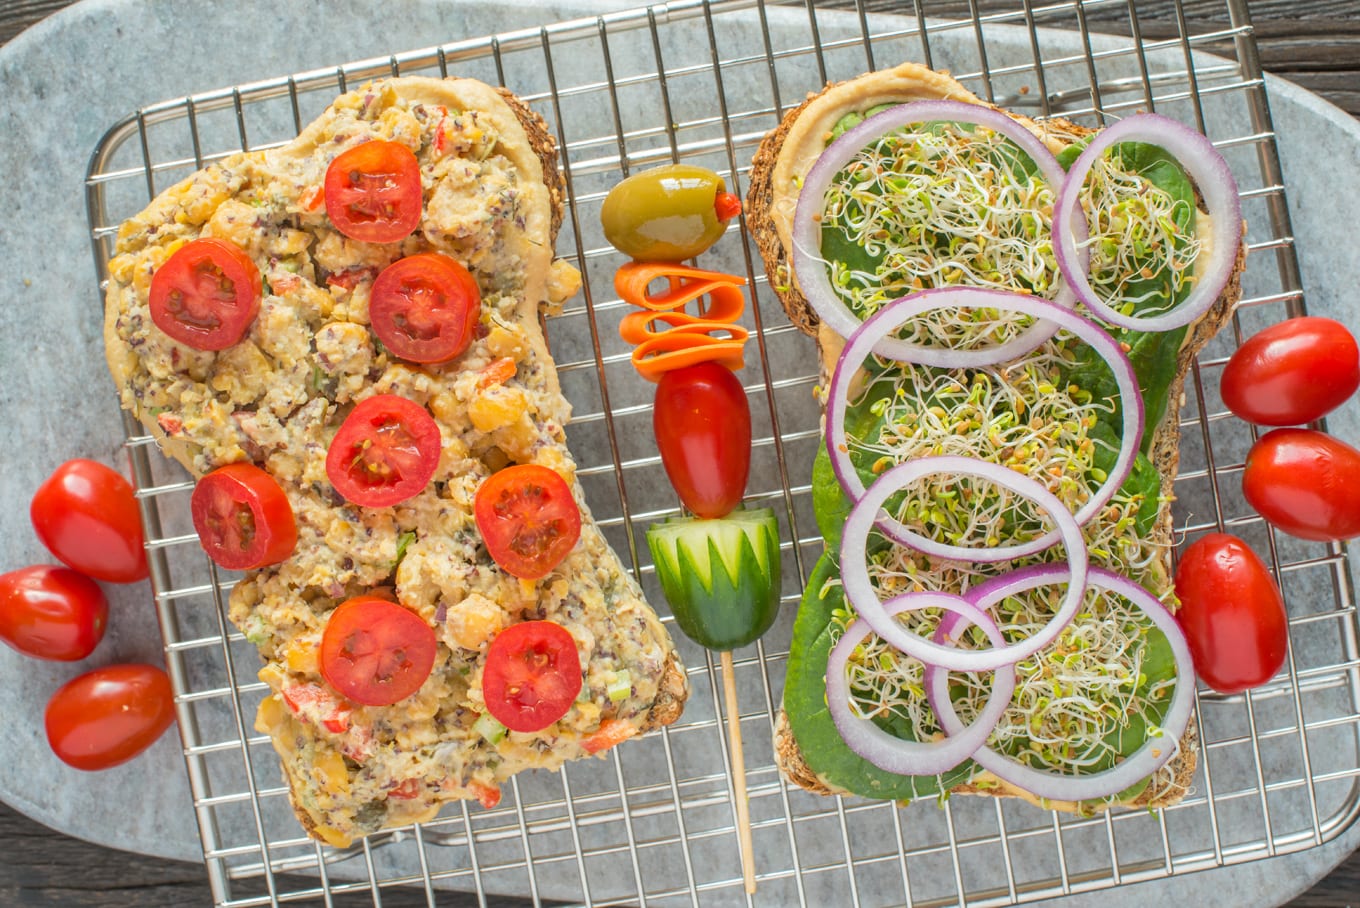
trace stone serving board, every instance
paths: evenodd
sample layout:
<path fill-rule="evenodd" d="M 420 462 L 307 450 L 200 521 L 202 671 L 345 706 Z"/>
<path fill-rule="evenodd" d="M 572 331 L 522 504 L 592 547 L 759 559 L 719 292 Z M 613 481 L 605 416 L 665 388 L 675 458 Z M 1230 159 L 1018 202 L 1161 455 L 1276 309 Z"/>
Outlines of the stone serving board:
<path fill-rule="evenodd" d="M 90 251 L 83 182 L 89 156 L 108 127 L 138 107 L 200 91 L 634 5 L 630 0 L 510 3 L 392 0 L 374 17 L 374 4 L 357 0 L 247 0 L 230 4 L 160 0 L 90 0 L 62 11 L 1 49 L 0 158 L 7 176 L 0 187 L 0 423 L 7 431 L 0 486 L 0 570 L 50 559 L 31 532 L 26 502 L 50 469 L 72 456 L 93 457 L 128 472 L 118 407 L 103 361 L 99 296 Z M 108 638 L 84 666 L 38 662 L 0 646 L 0 710 L 8 730 L 0 744 L 0 800 L 59 831 L 106 845 L 169 858 L 202 859 L 178 738 L 168 734 L 140 759 L 101 774 L 84 774 L 60 764 L 46 748 L 41 708 L 55 688 L 85 668 L 121 661 L 161 661 L 161 644 L 148 584 L 107 587 L 113 610 Z M 1360 324 L 1360 259 L 1336 239 L 1335 225 L 1360 223 L 1360 123 L 1288 82 L 1270 79 L 1270 91 L 1309 311 Z M 1208 902 L 1263 906 L 1281 902 L 1312 884 L 1360 843 L 1359 824 L 1331 843 L 1296 855 L 1189 875 L 1092 896 L 1071 896 L 1065 905 L 1181 900 L 1216 894 Z M 1360 442 L 1360 407 L 1354 401 L 1331 418 L 1331 429 L 1343 438 Z M 857 20 L 828 16 L 822 28 L 858 28 Z M 1007 53 L 1004 39 L 995 50 L 994 67 Z M 1012 50 L 1023 60 L 1029 46 L 1017 40 Z M 781 28 L 782 17 L 771 11 L 771 28 Z"/>

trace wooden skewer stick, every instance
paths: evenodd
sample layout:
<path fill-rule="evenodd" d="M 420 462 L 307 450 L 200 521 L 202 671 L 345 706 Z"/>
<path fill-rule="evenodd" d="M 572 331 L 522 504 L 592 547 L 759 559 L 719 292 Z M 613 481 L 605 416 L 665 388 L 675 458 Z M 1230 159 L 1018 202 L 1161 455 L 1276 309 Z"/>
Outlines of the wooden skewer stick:
<path fill-rule="evenodd" d="M 757 890 L 755 875 L 752 832 L 750 820 L 744 761 L 733 659 L 730 651 L 723 651 L 720 656 L 729 733 L 729 740 L 744 883 L 747 894 L 754 894 Z"/>

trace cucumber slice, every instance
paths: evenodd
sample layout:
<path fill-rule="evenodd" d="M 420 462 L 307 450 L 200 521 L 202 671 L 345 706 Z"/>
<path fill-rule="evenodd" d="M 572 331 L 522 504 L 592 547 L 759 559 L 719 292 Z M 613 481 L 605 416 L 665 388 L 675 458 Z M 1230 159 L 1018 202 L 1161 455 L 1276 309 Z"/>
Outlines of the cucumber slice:
<path fill-rule="evenodd" d="M 771 627 L 779 608 L 781 565 L 778 522 L 771 508 L 735 512 L 719 519 L 672 518 L 648 528 L 646 536 L 662 588 L 682 631 L 701 646 L 723 652 L 751 643 Z"/>

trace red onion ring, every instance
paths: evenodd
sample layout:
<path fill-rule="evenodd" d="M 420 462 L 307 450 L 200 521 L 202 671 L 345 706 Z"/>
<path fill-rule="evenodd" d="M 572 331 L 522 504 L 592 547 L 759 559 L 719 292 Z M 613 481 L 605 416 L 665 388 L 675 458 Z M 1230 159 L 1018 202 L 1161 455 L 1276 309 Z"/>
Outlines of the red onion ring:
<path fill-rule="evenodd" d="M 827 410 L 824 429 L 828 453 L 836 475 L 847 495 L 857 502 L 864 494 L 864 485 L 850 460 L 845 425 L 851 379 L 880 339 L 891 334 L 906 321 L 932 309 L 953 305 L 986 307 L 1032 314 L 1072 333 L 1090 345 L 1110 365 L 1123 402 L 1120 450 L 1115 462 L 1101 486 L 1076 513 L 1077 524 L 1084 525 L 1109 502 L 1131 472 L 1144 429 L 1144 407 L 1135 371 L 1118 342 L 1091 320 L 1048 301 L 1029 296 L 975 288 L 953 287 L 924 291 L 894 300 L 865 322 L 851 336 L 837 363 L 827 395 Z M 878 518 L 877 525 L 893 540 L 942 558 L 964 558 L 975 561 L 999 561 L 1034 554 L 1052 545 L 1060 535 L 1054 530 L 1025 545 L 980 550 L 945 547 L 925 539 L 886 514 Z M 962 367 L 962 363 L 949 363 L 948 368 Z M 918 362 L 909 355 L 902 361 Z"/>
<path fill-rule="evenodd" d="M 853 650 L 874 631 L 864 620 L 852 622 L 829 653 L 826 684 L 828 706 L 839 734 L 856 754 L 883 770 L 904 775 L 936 775 L 954 768 L 982 748 L 1011 700 L 1016 685 L 1013 668 L 1003 667 L 995 671 L 992 691 L 975 721 L 967 727 L 958 726 L 941 740 L 923 742 L 898 739 L 869 720 L 855 715 L 850 706 L 850 687 L 846 674 L 847 661 Z M 904 611 L 933 606 L 948 609 L 951 613 L 981 627 L 996 648 L 1005 647 L 1005 641 L 998 626 L 987 613 L 962 597 L 935 593 L 906 593 L 893 598 L 884 606 L 890 618 Z"/>
<path fill-rule="evenodd" d="M 1147 332 L 1165 331 L 1187 325 L 1206 311 L 1221 294 L 1233 271 L 1241 240 L 1242 218 L 1237 185 L 1226 162 L 1206 137 L 1175 120 L 1156 114 L 1137 114 L 1102 130 L 1071 166 L 1056 198 L 1052 225 L 1057 261 L 1067 287 L 1071 287 L 1085 306 L 1107 322 L 1125 328 Z M 1137 140 L 1160 147 L 1176 159 L 1194 181 L 1212 218 L 1209 259 L 1198 272 L 1196 283 L 1188 297 L 1169 312 L 1149 317 L 1126 316 L 1098 298 L 1088 279 L 1089 268 L 1082 248 L 1089 226 L 1080 202 L 1081 189 L 1093 164 L 1115 143 Z"/>
<path fill-rule="evenodd" d="M 792 268 L 800 289 L 823 323 L 846 338 L 860 325 L 860 319 L 846 307 L 834 290 L 820 256 L 820 219 L 825 208 L 825 195 L 835 177 L 865 146 L 889 133 L 908 125 L 936 121 L 974 124 L 991 130 L 1014 142 L 1033 161 L 1056 195 L 1067 176 L 1052 153 L 1036 136 L 1008 115 L 989 107 L 957 101 L 935 100 L 904 103 L 868 118 L 845 133 L 823 151 L 803 179 L 792 224 Z M 1038 320 L 1014 338 L 996 347 L 956 355 L 972 356 L 979 365 L 1018 357 L 1033 350 L 1054 334 L 1055 327 Z M 935 359 L 948 352 L 903 341 L 897 338 L 883 338 L 874 351 L 887 358 L 906 359 L 928 365 L 944 365 Z M 1056 295 L 1054 302 L 1068 309 L 1073 308 L 1077 296 L 1065 284 Z M 1074 253 L 1084 265 L 1086 260 L 1084 224 L 1076 224 L 1073 228 L 1082 231 L 1083 251 Z"/>
<path fill-rule="evenodd" d="M 1108 770 L 1086 775 L 1073 775 L 1035 769 L 984 745 L 972 757 L 979 765 L 1000 779 L 1042 799 L 1053 801 L 1079 801 L 1105 798 L 1118 793 L 1156 772 L 1172 758 L 1190 719 L 1195 690 L 1193 664 L 1186 640 L 1177 622 L 1158 599 L 1133 581 L 1101 568 L 1091 568 L 1088 579 L 1091 586 L 1121 595 L 1140 608 L 1166 636 L 1171 646 L 1177 667 L 1177 683 L 1161 727 L 1164 733 L 1161 738 L 1150 738 L 1136 751 Z M 970 591 L 969 598 L 981 608 L 988 608 L 1013 593 L 1060 580 L 1066 574 L 1064 567 L 1053 565 L 1013 572 Z M 964 726 L 948 696 L 946 668 L 927 666 L 925 681 L 929 702 L 946 734 L 952 735 L 975 728 L 978 723 Z"/>
<path fill-rule="evenodd" d="M 935 456 L 908 461 L 886 471 L 851 510 L 843 532 L 840 563 L 845 596 L 861 618 L 886 642 L 923 662 L 963 671 L 989 670 L 1020 661 L 1052 642 L 1074 617 L 1083 601 L 1088 569 L 1088 551 L 1078 523 L 1057 498 L 1032 479 L 1002 466 L 970 458 L 954 456 Z M 1052 516 L 1067 551 L 1068 563 L 1058 569 L 1069 586 L 1062 603 L 1046 626 L 1020 643 L 980 650 L 963 650 L 935 643 L 909 631 L 893 620 L 873 589 L 867 565 L 867 539 L 878 509 L 888 497 L 920 477 L 936 473 L 964 474 L 987 479 L 1035 502 Z M 956 560 L 1008 560 L 1031 548 L 1031 544 L 982 550 L 930 542 L 928 553 Z"/>

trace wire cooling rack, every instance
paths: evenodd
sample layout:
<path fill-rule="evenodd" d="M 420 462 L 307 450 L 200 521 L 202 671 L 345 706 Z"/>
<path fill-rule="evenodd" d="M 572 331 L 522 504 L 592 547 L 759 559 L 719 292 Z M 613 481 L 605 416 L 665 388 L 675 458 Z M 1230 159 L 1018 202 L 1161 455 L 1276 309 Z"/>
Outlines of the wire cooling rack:
<path fill-rule="evenodd" d="M 1343 549 L 1272 535 L 1241 498 L 1238 478 L 1253 430 L 1227 414 L 1216 394 L 1218 373 L 1239 339 L 1304 307 L 1263 78 L 1244 2 L 1198 3 L 1193 22 L 1182 5 L 1160 3 L 1155 35 L 1133 1 L 913 4 L 899 15 L 738 2 L 686 2 L 582 19 L 195 95 L 139 110 L 111 130 L 94 155 L 86 184 L 94 255 L 101 283 L 118 224 L 175 180 L 234 151 L 284 143 L 344 88 L 390 74 L 467 75 L 510 87 L 546 118 L 559 142 L 570 195 L 557 251 L 585 275 L 584 293 L 546 327 L 576 419 L 567 432 L 589 500 L 617 551 L 662 603 L 641 536 L 648 524 L 677 510 L 650 439 L 650 386 L 636 377 L 615 327 L 624 308 L 611 289 L 618 258 L 599 235 L 598 211 L 607 188 L 633 169 L 682 159 L 718 170 L 742 193 L 754 146 L 789 107 L 826 82 L 908 59 L 949 70 L 984 98 L 1039 116 L 1060 114 L 1092 126 L 1136 109 L 1154 109 L 1197 126 L 1227 155 L 1241 186 L 1251 245 L 1243 305 L 1233 323 L 1202 353 L 1187 384 L 1177 522 L 1189 539 L 1220 527 L 1246 537 L 1278 573 L 1291 616 L 1291 658 L 1276 680 L 1246 696 L 1199 698 L 1200 769 L 1184 802 L 1157 813 L 1127 811 L 1087 818 L 1050 814 L 1020 803 L 970 798 L 910 805 L 816 797 L 784 784 L 772 763 L 771 742 L 797 600 L 822 544 L 812 519 L 808 478 L 817 440 L 814 350 L 786 321 L 742 232 L 734 227 L 704 263 L 749 276 L 753 338 L 742 377 L 752 406 L 756 437 L 748 504 L 776 508 L 785 540 L 782 618 L 764 640 L 735 654 L 761 904 L 1011 904 L 1101 889 L 1308 849 L 1340 834 L 1356 817 L 1360 716 L 1356 612 Z M 150 540 L 152 576 L 208 872 L 217 904 L 430 904 L 518 897 L 592 904 L 744 905 L 725 734 L 712 658 L 677 635 L 694 692 L 677 725 L 558 772 L 521 775 L 494 811 L 456 804 L 425 826 L 382 833 L 340 852 L 306 839 L 291 813 L 271 745 L 251 727 L 264 686 L 255 679 L 259 656 L 224 617 L 229 583 L 201 554 L 188 521 L 190 482 L 130 420 L 127 438 Z M 1102 26 L 1133 37 L 1106 38 Z"/>

